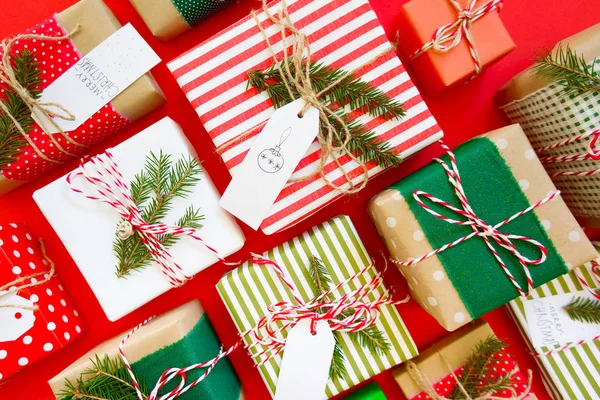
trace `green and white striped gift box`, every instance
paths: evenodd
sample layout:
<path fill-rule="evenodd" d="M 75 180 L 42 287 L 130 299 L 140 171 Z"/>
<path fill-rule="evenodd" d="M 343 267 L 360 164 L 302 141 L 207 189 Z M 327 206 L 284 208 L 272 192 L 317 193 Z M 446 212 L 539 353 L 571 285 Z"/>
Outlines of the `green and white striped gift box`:
<path fill-rule="evenodd" d="M 267 252 L 263 256 L 277 263 L 287 274 L 304 300 L 308 301 L 315 297 L 310 287 L 310 278 L 307 268 L 310 255 L 314 255 L 323 261 L 330 274 L 334 285 L 348 278 L 370 264 L 371 259 L 363 245 L 349 217 L 341 216 L 313 228 L 301 235 Z M 266 315 L 268 306 L 279 301 L 293 301 L 290 291 L 282 283 L 274 269 L 268 266 L 257 266 L 247 263 L 225 275 L 216 286 L 239 332 L 243 332 L 255 326 L 261 317 Z M 387 338 L 390 344 L 390 350 L 385 356 L 379 356 L 356 344 L 344 333 L 342 343 L 346 357 L 346 366 L 348 373 L 345 379 L 329 380 L 326 391 L 327 399 L 381 372 L 418 355 L 417 349 L 408 331 L 395 306 L 383 306 L 376 326 Z M 271 394 L 274 395 L 282 354 L 281 353 L 257 368 Z M 347 284 L 334 293 L 340 296 L 364 284 L 374 276 L 372 269 L 354 282 Z M 380 287 L 369 295 L 368 300 L 374 300 L 387 289 Z M 261 351 L 253 347 L 250 351 L 255 354 Z M 244 337 L 245 344 L 250 344 L 249 338 Z"/>
<path fill-rule="evenodd" d="M 574 400 L 595 399 L 600 398 L 600 341 L 595 341 L 543 357 L 535 358 L 541 370 L 545 386 L 554 399 Z M 577 278 L 574 271 L 554 280 L 536 289 L 528 299 L 545 297 L 585 290 Z M 524 299 L 520 297 L 509 303 L 508 308 L 533 352 L 541 353 L 551 349 L 547 347 L 533 348 L 528 331 L 528 327 L 523 304 Z M 594 279 L 591 273 L 591 264 L 589 263 L 579 268 L 588 284 L 593 288 L 600 287 Z"/>

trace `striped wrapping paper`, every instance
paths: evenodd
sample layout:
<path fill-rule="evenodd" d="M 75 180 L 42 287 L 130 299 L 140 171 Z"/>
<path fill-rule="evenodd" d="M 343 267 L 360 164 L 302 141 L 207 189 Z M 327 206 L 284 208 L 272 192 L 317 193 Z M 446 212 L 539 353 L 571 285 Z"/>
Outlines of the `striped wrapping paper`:
<path fill-rule="evenodd" d="M 305 301 L 315 297 L 310 288 L 307 268 L 309 256 L 313 254 L 321 259 L 330 273 L 334 285 L 356 273 L 372 262 L 349 218 L 342 216 L 315 227 L 278 247 L 266 252 L 263 256 L 277 262 L 288 275 Z M 261 317 L 266 315 L 268 306 L 279 301 L 293 301 L 290 291 L 284 286 L 273 268 L 266 266 L 254 266 L 247 263 L 222 277 L 217 288 L 240 333 L 255 326 Z M 345 354 L 348 374 L 345 380 L 329 380 L 327 387 L 327 397 L 331 397 L 385 370 L 417 355 L 417 349 L 395 306 L 384 306 L 377 322 L 378 327 L 388 339 L 391 345 L 390 351 L 384 356 L 379 356 L 354 343 L 347 334 L 341 334 Z M 280 354 L 258 368 L 269 391 L 274 395 L 282 354 Z M 352 282 L 333 293 L 341 295 L 357 288 L 356 282 Z M 373 277 L 373 270 L 358 279 L 361 286 Z M 380 287 L 367 298 L 372 301 L 387 289 Z M 260 349 L 252 348 L 252 354 L 258 353 Z M 249 344 L 249 339 L 245 337 L 245 343 Z"/>
<path fill-rule="evenodd" d="M 226 145 L 221 156 L 233 176 L 264 122 L 272 115 L 274 109 L 268 96 L 253 89 L 247 90 L 247 72 L 254 69 L 267 69 L 272 63 L 272 57 L 252 16 L 249 16 L 167 64 L 195 109 L 217 148 Z M 364 64 L 391 46 L 368 0 L 287 0 L 288 10 L 296 27 L 309 36 L 313 58 L 335 67 L 352 70 Z M 360 69 L 358 75 L 405 104 L 407 115 L 400 121 L 387 121 L 354 112 L 354 116 L 376 133 L 381 140 L 388 141 L 404 159 L 442 137 L 442 133 L 434 118 L 394 52 L 389 52 L 375 62 Z M 270 234 L 294 225 L 340 197 L 340 193 L 327 186 L 319 176 L 312 179 L 291 183 L 284 188 L 261 227 L 265 233 Z M 293 175 L 292 180 L 315 171 L 319 163 L 320 147 L 314 142 Z M 282 58 L 284 44 L 278 26 L 267 20 L 265 13 L 261 12 L 258 16 L 279 59 Z M 340 160 L 356 185 L 364 180 L 362 169 L 347 157 L 341 157 Z M 344 187 L 350 187 L 332 160 L 324 167 L 329 180 Z M 374 162 L 367 166 L 371 177 L 382 171 Z M 269 8 L 275 12 L 280 9 L 281 2 L 273 2 Z M 251 132 L 242 140 L 231 141 L 247 131 Z M 292 39 L 288 38 L 285 45 L 291 48 Z"/>
<path fill-rule="evenodd" d="M 555 399 L 573 400 L 594 399 L 600 398 L 600 341 L 595 341 L 544 357 L 536 358 L 545 385 L 551 395 Z M 538 298 L 585 290 L 576 277 L 575 272 L 571 271 L 570 273 L 554 280 L 536 289 L 530 298 Z M 524 311 L 523 298 L 520 297 L 509 303 L 508 308 L 532 351 L 540 353 L 551 349 L 544 347 L 533 349 L 529 336 L 527 322 Z M 593 278 L 591 272 L 591 264 L 588 263 L 579 268 L 584 278 L 592 288 L 600 287 L 598 283 Z"/>

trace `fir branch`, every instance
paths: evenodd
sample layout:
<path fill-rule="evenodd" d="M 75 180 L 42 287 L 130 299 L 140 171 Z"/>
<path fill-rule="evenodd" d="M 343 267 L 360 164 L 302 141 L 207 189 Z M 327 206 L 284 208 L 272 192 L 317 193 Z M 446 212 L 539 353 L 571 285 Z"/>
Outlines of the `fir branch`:
<path fill-rule="evenodd" d="M 489 374 L 495 360 L 495 356 L 507 346 L 495 336 L 490 336 L 477 344 L 472 353 L 467 360 L 459 381 L 470 397 L 475 398 L 479 397 L 487 393 L 496 393 L 500 391 L 511 387 L 511 379 L 503 379 L 493 382 L 482 383 L 485 375 Z M 456 399 L 462 398 L 463 394 L 457 384 L 449 398 Z M 507 376 L 511 371 L 507 371 Z"/>
<path fill-rule="evenodd" d="M 574 297 L 571 303 L 564 307 L 570 319 L 585 323 L 600 324 L 600 301 L 593 299 L 581 297 Z"/>
<path fill-rule="evenodd" d="M 79 378 L 74 381 L 67 379 L 65 381 L 65 389 L 56 394 L 59 400 L 77 400 L 81 399 L 94 400 L 139 400 L 131 377 L 123 361 L 119 358 L 112 359 L 106 355 L 102 358 L 96 356 L 94 360 L 91 360 L 93 365 L 82 373 Z M 148 392 L 143 381 L 140 381 L 140 388 L 144 399 L 148 397 Z"/>
<path fill-rule="evenodd" d="M 155 224 L 164 220 L 172 207 L 172 201 L 176 198 L 186 198 L 199 180 L 202 170 L 197 159 L 192 157 L 180 159 L 173 165 L 169 155 L 161 152 L 157 155 L 150 153 L 145 163 L 144 170 L 137 174 L 131 184 L 131 194 L 137 207 L 141 210 L 142 217 L 148 224 Z M 122 277 L 126 276 L 133 271 L 145 268 L 152 262 L 152 257 L 137 233 L 124 240 L 120 239 L 116 234 L 113 244 L 113 250 L 118 259 L 117 270 L 117 276 Z M 179 227 L 201 229 L 204 218 L 200 211 L 190 206 L 176 223 Z M 157 238 L 167 249 L 179 241 L 179 236 L 173 235 L 162 235 Z"/>
<path fill-rule="evenodd" d="M 388 353 L 391 347 L 390 343 L 387 339 L 382 331 L 374 324 L 367 328 L 354 332 L 349 332 L 349 336 L 353 341 L 361 346 L 367 348 L 372 353 L 382 356 Z"/>
<path fill-rule="evenodd" d="M 27 143 L 6 113 L 0 112 L 0 172 L 6 167 L 6 165 L 16 161 L 22 147 Z M 41 83 L 40 73 L 37 62 L 33 54 L 28 51 L 24 51 L 13 58 L 13 68 L 16 78 L 21 85 L 30 92 L 31 96 L 37 99 L 41 93 L 37 88 Z M 7 99 L 1 100 L 10 113 L 24 130 L 28 132 L 33 121 L 29 108 L 18 95 L 8 88 L 5 91 Z"/>
<path fill-rule="evenodd" d="M 336 379 L 343 380 L 347 376 L 346 359 L 344 349 L 342 345 L 341 332 L 334 332 L 335 345 L 334 350 L 332 361 L 330 368 L 329 375 L 331 379 Z"/>
<path fill-rule="evenodd" d="M 533 70 L 536 75 L 555 81 L 564 87 L 563 95 L 570 96 L 576 96 L 591 92 L 600 92 L 600 77 L 595 69 L 596 64 L 595 60 L 589 64 L 584 57 L 579 55 L 569 47 L 565 47 L 559 46 L 555 52 L 545 50 L 535 54 L 534 65 Z"/>
<path fill-rule="evenodd" d="M 311 279 L 311 288 L 318 296 L 329 290 L 332 283 L 331 278 L 323 262 L 318 258 L 313 255 L 311 255 L 309 259 L 309 272 Z"/>

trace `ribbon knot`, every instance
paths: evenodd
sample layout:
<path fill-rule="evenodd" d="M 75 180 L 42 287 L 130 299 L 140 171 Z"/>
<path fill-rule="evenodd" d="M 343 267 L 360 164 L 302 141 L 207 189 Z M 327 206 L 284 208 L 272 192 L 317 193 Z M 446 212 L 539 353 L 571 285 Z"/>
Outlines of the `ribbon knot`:
<path fill-rule="evenodd" d="M 454 155 L 446 145 L 440 142 L 450 159 L 450 166 L 444 161 L 440 159 L 435 159 L 444 169 L 460 203 L 460 208 L 423 191 L 415 191 L 412 196 L 424 210 L 436 217 L 450 224 L 469 226 L 474 230 L 470 234 L 446 244 L 420 257 L 406 261 L 392 260 L 396 264 L 404 266 L 412 266 L 445 250 L 471 239 L 476 236 L 483 238 L 487 246 L 521 296 L 527 296 L 534 287 L 529 267 L 533 265 L 539 265 L 546 260 L 548 252 L 545 246 L 533 239 L 519 235 L 500 232 L 499 228 L 557 197 L 561 192 L 555 191 L 545 198 L 499 223 L 492 225 L 487 223 L 477 216 L 467 199 Z M 526 276 L 527 284 L 527 289 L 524 289 L 514 277 L 494 246 L 492 242 L 505 249 L 518 260 Z M 540 255 L 537 259 L 530 259 L 522 255 L 515 245 L 515 240 L 526 243 L 537 249 Z M 434 210 L 427 205 L 422 198 L 426 199 L 440 206 L 444 210 L 465 218 L 466 219 L 453 219 Z"/>

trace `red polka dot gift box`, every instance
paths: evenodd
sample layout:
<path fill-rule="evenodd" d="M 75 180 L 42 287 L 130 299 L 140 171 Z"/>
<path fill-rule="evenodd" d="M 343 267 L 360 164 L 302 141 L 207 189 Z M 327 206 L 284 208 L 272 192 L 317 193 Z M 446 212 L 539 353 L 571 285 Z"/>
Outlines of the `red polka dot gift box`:
<path fill-rule="evenodd" d="M 11 129 L 5 134 L 6 140 L 0 147 L 0 195 L 40 176 L 59 165 L 83 154 L 97 144 L 125 128 L 133 121 L 148 113 L 164 103 L 164 97 L 151 75 L 147 73 L 129 86 L 75 130 L 60 133 L 48 134 L 30 118 L 32 102 L 23 95 L 17 95 L 14 84 L 8 85 L 5 79 L 0 80 L 0 99 L 4 108 L 0 112 L 6 116 L 8 112 L 12 118 L 6 118 L 1 129 Z M 0 71 L 0 75 L 4 78 L 12 72 L 17 76 L 21 76 L 18 83 L 29 92 L 34 100 L 44 90 L 83 57 L 122 26 L 102 0 L 83 0 L 69 8 L 28 29 L 23 35 L 31 35 L 5 41 L 9 46 L 11 71 L 4 67 Z M 54 38 L 70 35 L 61 41 Z M 55 39 L 45 39 L 40 36 Z"/>
<path fill-rule="evenodd" d="M 0 222 L 0 383 L 29 365 L 61 349 L 80 336 L 85 331 L 85 325 L 56 275 L 52 261 L 46 254 L 43 242 L 32 236 L 24 224 L 8 223 Z"/>
<path fill-rule="evenodd" d="M 408 400 L 430 400 L 434 398 L 458 399 L 467 398 L 477 399 L 490 397 L 511 399 L 532 400 L 537 398 L 531 390 L 528 375 L 523 373 L 510 355 L 501 339 L 497 338 L 489 325 L 481 319 L 459 330 L 427 350 L 418 357 L 402 365 L 394 371 L 394 377 Z"/>

